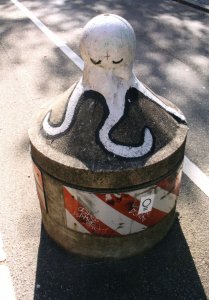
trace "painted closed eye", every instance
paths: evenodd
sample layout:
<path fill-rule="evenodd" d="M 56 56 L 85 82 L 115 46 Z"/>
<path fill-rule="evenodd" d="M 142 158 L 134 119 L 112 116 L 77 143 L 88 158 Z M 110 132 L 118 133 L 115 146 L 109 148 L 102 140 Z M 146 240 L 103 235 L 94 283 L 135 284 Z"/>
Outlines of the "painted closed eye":
<path fill-rule="evenodd" d="M 91 58 L 90 57 L 91 62 L 96 65 L 100 64 L 101 62 L 101 60 L 96 61 Z"/>
<path fill-rule="evenodd" d="M 123 60 L 123 58 L 118 61 L 112 61 L 113 64 L 118 64 L 122 62 Z"/>

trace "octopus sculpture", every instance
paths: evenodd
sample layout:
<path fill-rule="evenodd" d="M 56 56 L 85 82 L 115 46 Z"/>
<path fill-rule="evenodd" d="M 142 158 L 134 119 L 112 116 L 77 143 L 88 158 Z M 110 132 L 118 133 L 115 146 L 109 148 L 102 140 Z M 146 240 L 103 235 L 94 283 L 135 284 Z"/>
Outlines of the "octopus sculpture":
<path fill-rule="evenodd" d="M 65 135 L 69 130 L 79 108 L 78 102 L 83 100 L 82 95 L 88 91 L 94 91 L 100 94 L 104 97 L 107 107 L 104 121 L 100 123 L 98 130 L 98 138 L 100 143 L 106 151 L 116 156 L 128 159 L 131 158 L 139 158 L 149 154 L 153 146 L 155 138 L 150 128 L 145 123 L 140 145 L 135 146 L 125 145 L 122 143 L 117 143 L 112 139 L 110 134 L 113 129 L 123 118 L 125 113 L 126 101 L 130 101 L 129 96 L 132 92 L 136 90 L 144 95 L 148 101 L 155 103 L 159 108 L 164 110 L 174 118 L 178 123 L 186 123 L 185 118 L 183 114 L 175 108 L 167 105 L 157 96 L 134 76 L 133 66 L 136 44 L 136 40 L 134 31 L 130 24 L 124 19 L 116 15 L 110 14 L 104 14 L 96 17 L 88 22 L 83 31 L 80 44 L 80 50 L 84 63 L 84 68 L 82 77 L 78 82 L 68 100 L 65 111 L 62 118 L 62 122 L 58 124 L 54 124 L 50 121 L 51 111 L 48 111 L 43 120 L 42 126 L 45 134 L 50 138 L 56 138 Z"/>

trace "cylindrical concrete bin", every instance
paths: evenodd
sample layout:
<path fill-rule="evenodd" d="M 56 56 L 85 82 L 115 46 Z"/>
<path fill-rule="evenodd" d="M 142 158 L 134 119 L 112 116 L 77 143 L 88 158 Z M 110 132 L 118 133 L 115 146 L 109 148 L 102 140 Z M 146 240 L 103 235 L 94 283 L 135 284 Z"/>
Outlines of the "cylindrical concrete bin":
<path fill-rule="evenodd" d="M 134 76 L 132 69 L 135 46 L 135 37 L 132 27 L 123 19 L 114 15 L 102 15 L 93 19 L 85 26 L 81 41 L 81 54 L 84 61 L 83 77 L 62 95 L 56 97 L 50 107 L 41 111 L 29 132 L 34 171 L 44 226 L 49 235 L 64 248 L 75 253 L 96 257 L 126 257 L 140 253 L 151 247 L 166 235 L 174 219 L 176 202 L 179 191 L 187 130 L 185 119 L 180 110 L 167 100 L 156 95 Z"/>

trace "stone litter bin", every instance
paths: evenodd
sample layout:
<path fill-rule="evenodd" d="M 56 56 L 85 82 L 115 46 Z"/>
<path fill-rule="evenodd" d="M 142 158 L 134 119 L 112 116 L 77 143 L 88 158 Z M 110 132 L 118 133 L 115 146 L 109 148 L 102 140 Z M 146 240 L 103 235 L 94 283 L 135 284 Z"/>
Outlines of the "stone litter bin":
<path fill-rule="evenodd" d="M 43 224 L 50 237 L 60 245 L 71 252 L 94 257 L 109 257 L 120 258 L 137 254 L 150 248 L 165 236 L 174 220 L 176 203 L 179 192 L 187 130 L 185 118 L 181 111 L 169 101 L 158 96 L 137 79 L 132 70 L 136 44 L 134 31 L 127 21 L 117 15 L 105 14 L 91 19 L 84 28 L 80 44 L 80 52 L 85 64 L 82 78 L 63 94 L 56 97 L 50 107 L 41 110 L 29 132 L 36 185 L 42 213 Z"/>

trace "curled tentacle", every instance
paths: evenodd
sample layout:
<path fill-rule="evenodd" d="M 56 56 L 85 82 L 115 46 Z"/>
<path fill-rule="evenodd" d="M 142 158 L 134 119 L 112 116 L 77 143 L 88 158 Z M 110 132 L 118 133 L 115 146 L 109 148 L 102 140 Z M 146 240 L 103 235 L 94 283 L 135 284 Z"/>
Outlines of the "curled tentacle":
<path fill-rule="evenodd" d="M 109 116 L 100 130 L 99 133 L 99 138 L 106 150 L 114 154 L 115 155 L 126 158 L 138 158 L 142 157 L 146 155 L 152 150 L 154 141 L 152 134 L 149 128 L 145 126 L 144 132 L 143 139 L 142 137 L 143 143 L 139 146 L 124 146 L 126 145 L 117 144 L 110 139 L 109 135 L 112 128 L 119 120 L 118 119 L 116 123 L 110 114 Z"/>
<path fill-rule="evenodd" d="M 44 118 L 42 126 L 44 131 L 47 135 L 47 136 L 52 137 L 58 136 L 66 132 L 69 128 L 72 122 L 79 99 L 83 92 L 83 88 L 79 81 L 68 102 L 64 118 L 61 124 L 59 125 L 50 124 L 50 121 L 51 111 L 48 112 Z"/>

